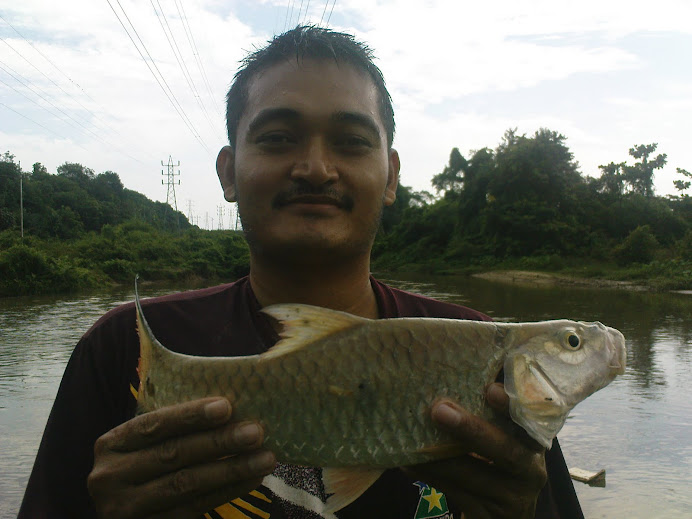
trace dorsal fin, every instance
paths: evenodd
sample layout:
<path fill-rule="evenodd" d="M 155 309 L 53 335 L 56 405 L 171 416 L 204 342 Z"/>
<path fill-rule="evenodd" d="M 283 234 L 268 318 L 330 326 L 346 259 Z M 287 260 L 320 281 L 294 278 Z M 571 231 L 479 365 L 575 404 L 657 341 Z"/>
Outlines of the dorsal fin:
<path fill-rule="evenodd" d="M 262 360 L 273 358 L 298 350 L 315 341 L 326 337 L 334 333 L 365 323 L 368 319 L 350 314 L 320 307 L 300 304 L 277 304 L 262 309 L 263 312 L 279 321 L 284 326 L 280 334 L 282 339 L 268 351 L 260 356 Z"/>

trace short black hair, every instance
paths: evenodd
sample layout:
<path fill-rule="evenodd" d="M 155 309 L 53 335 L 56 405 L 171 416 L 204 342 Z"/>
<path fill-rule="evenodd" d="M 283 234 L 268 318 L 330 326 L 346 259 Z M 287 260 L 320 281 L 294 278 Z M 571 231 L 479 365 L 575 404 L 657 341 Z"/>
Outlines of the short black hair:
<path fill-rule="evenodd" d="M 390 95 L 386 87 L 382 72 L 373 62 L 374 54 L 368 46 L 358 41 L 351 35 L 312 25 L 299 25 L 293 29 L 274 37 L 267 45 L 254 51 L 241 61 L 241 67 L 236 74 L 227 95 L 226 120 L 228 137 L 231 147 L 235 148 L 238 124 L 247 104 L 249 83 L 256 75 L 272 66 L 290 59 L 331 59 L 349 64 L 367 73 L 374 83 L 379 96 L 379 113 L 386 131 L 388 147 L 392 146 L 395 129 L 394 114 Z"/>

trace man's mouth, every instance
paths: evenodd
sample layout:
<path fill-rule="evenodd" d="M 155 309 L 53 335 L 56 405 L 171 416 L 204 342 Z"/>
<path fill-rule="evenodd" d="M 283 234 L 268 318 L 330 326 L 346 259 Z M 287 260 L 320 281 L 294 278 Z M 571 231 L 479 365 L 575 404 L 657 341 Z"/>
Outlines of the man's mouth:
<path fill-rule="evenodd" d="M 342 195 L 335 193 L 292 193 L 288 192 L 279 194 L 274 201 L 273 206 L 279 208 L 291 205 L 304 205 L 325 206 L 330 206 L 346 210 L 352 209 L 353 205 L 353 199 L 347 195 Z"/>
<path fill-rule="evenodd" d="M 281 205 L 299 204 L 322 205 L 331 205 L 342 208 L 344 205 L 341 200 L 333 197 L 321 195 L 299 195 L 288 199 Z"/>

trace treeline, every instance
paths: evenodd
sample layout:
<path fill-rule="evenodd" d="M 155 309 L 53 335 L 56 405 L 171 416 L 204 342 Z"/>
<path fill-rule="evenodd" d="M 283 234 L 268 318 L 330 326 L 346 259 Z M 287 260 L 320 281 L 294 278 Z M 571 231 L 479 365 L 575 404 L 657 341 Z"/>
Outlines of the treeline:
<path fill-rule="evenodd" d="M 383 230 L 376 243 L 374 258 L 376 268 L 435 271 L 440 272 L 467 268 L 507 266 L 551 270 L 588 265 L 591 271 L 584 274 L 598 275 L 611 268 L 620 269 L 621 276 L 670 278 L 669 286 L 692 287 L 692 198 L 685 193 L 689 189 L 692 176 L 688 171 L 678 168 L 679 177 L 674 183 L 679 195 L 663 197 L 654 195 L 653 174 L 667 163 L 666 154 L 656 154 L 657 144 L 637 145 L 628 151 L 634 163 L 610 163 L 600 167 L 601 175 L 597 178 L 582 176 L 563 135 L 543 128 L 532 136 L 520 135 L 514 130 L 507 131 L 497 149 L 484 148 L 473 152 L 466 159 L 457 148 L 452 150 L 448 163 L 432 182 L 438 197 L 399 186 L 397 202 L 383 213 Z"/>
<path fill-rule="evenodd" d="M 692 198 L 687 193 L 692 182 L 692 174 L 678 167 L 675 196 L 656 197 L 653 187 L 654 173 L 666 164 L 666 154 L 656 154 L 657 144 L 635 146 L 629 150 L 633 163 L 610 163 L 601 167 L 601 176 L 594 178 L 582 175 L 564 136 L 543 128 L 530 137 L 508 130 L 497 148 L 471 151 L 469 159 L 453 148 L 447 166 L 431 181 L 437 193 L 416 192 L 400 184 L 395 205 L 386 208 L 373 253 L 373 267 L 378 270 L 410 270 L 441 273 L 500 268 L 565 271 L 584 276 L 598 276 L 622 279 L 654 280 L 662 288 L 692 288 Z M 97 173 L 77 163 L 65 163 L 52 175 L 39 163 L 34 164 L 31 172 L 23 172 L 8 151 L 0 157 L 0 295 L 73 291 L 118 282 L 130 283 L 137 273 L 147 280 L 234 279 L 249 271 L 249 249 L 240 231 L 204 231 L 190 224 L 183 214 L 124 187 L 116 172 Z M 20 178 L 24 195 L 24 238 L 20 237 Z"/>
<path fill-rule="evenodd" d="M 20 167 L 7 151 L 0 159 L 0 296 L 73 291 L 115 283 L 131 283 L 137 273 L 147 280 L 234 279 L 247 273 L 249 266 L 248 248 L 241 233 L 230 231 L 204 231 L 190 224 L 185 216 L 163 203 L 152 201 L 142 194 L 125 188 L 116 173 L 109 171 L 99 174 L 79 164 L 66 163 L 59 167 L 56 174 L 51 174 L 39 163 L 33 165 L 32 171 L 22 175 L 24 215 L 24 239 L 20 232 Z"/>
<path fill-rule="evenodd" d="M 0 156 L 0 231 L 20 227 L 20 175 L 22 179 L 24 214 L 23 226 L 26 233 L 37 237 L 69 239 L 78 237 L 87 232 L 98 232 L 106 224 L 117 225 L 133 218 L 140 220 L 164 231 L 184 230 L 192 226 L 182 213 L 174 211 L 169 205 L 151 200 L 142 194 L 124 187 L 117 173 L 111 171 L 95 174 L 93 170 L 80 164 L 67 162 L 57 168 L 57 174 L 50 174 L 42 163 L 34 163 L 31 172 L 22 173 L 19 165 L 9 151 Z"/>

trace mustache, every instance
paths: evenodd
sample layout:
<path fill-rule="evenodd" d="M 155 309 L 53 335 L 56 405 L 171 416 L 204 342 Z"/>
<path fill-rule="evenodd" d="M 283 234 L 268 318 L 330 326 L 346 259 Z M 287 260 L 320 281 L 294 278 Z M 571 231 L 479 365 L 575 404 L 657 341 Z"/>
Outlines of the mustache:
<path fill-rule="evenodd" d="M 278 193 L 273 200 L 271 205 L 275 208 L 279 208 L 291 203 L 296 199 L 303 197 L 325 198 L 327 202 L 332 202 L 338 207 L 347 210 L 351 210 L 354 205 L 354 199 L 349 195 L 341 192 L 330 186 L 317 186 L 307 183 L 296 183 L 287 189 Z"/>

